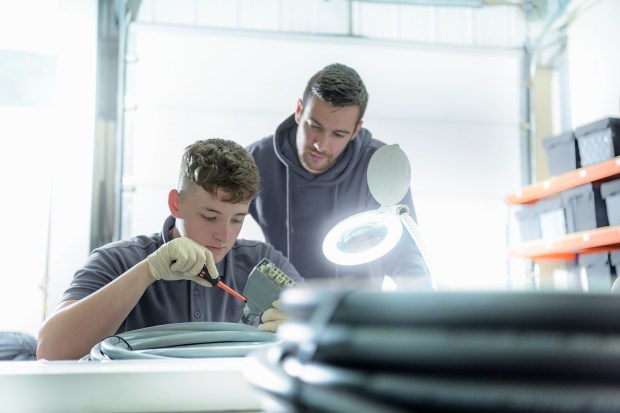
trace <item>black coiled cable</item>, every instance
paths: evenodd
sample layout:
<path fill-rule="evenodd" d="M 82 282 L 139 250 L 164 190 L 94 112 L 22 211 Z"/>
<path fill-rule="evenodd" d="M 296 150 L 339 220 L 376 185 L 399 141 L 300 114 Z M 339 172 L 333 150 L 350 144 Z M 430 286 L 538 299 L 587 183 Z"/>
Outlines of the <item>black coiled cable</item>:
<path fill-rule="evenodd" d="M 247 376 L 251 383 L 260 390 L 261 398 L 271 412 L 539 412 L 620 412 L 620 309 L 620 301 L 615 296 L 574 293 L 520 292 L 414 292 L 344 291 L 304 288 L 284 292 L 281 299 L 285 310 L 294 317 L 279 329 L 280 344 L 254 353 Z"/>

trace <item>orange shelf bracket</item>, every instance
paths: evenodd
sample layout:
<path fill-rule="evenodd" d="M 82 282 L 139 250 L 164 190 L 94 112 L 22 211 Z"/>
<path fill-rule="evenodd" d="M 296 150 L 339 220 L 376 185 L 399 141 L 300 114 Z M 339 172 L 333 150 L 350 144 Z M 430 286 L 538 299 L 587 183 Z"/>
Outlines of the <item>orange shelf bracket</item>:
<path fill-rule="evenodd" d="M 570 172 L 550 178 L 544 181 L 527 186 L 507 197 L 507 202 L 514 205 L 534 203 L 538 200 L 578 186 L 603 179 L 612 176 L 620 174 L 620 155 L 607 161 L 585 167 L 580 168 Z"/>
<path fill-rule="evenodd" d="M 528 241 L 509 247 L 509 255 L 514 258 L 549 259 L 574 258 L 573 254 L 620 249 L 620 226 L 611 226 L 609 227 L 604 227 L 593 230 L 573 233 L 551 239 L 544 239 Z"/>

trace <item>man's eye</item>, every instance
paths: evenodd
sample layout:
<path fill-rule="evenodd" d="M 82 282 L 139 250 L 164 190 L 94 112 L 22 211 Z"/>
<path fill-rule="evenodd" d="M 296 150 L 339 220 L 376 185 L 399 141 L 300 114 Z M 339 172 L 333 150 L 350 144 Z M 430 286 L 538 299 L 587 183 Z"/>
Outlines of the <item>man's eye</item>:
<path fill-rule="evenodd" d="M 320 129 L 320 126 L 312 124 L 310 124 L 310 127 L 313 129 Z"/>
<path fill-rule="evenodd" d="M 203 216 L 203 219 L 210 222 L 213 221 L 217 220 L 216 219 L 216 217 L 211 217 Z"/>

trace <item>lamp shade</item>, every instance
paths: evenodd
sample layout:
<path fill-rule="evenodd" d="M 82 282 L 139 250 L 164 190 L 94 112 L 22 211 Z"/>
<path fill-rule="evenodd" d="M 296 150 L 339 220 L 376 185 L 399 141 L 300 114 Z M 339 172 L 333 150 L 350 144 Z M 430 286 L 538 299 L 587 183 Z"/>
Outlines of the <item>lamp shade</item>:
<path fill-rule="evenodd" d="M 379 208 L 381 209 L 356 214 L 340 222 L 329 231 L 323 242 L 323 254 L 331 261 L 340 265 L 352 265 L 363 264 L 379 258 L 394 248 L 401 238 L 403 228 L 399 216 L 390 208 Z"/>
<path fill-rule="evenodd" d="M 383 206 L 392 206 L 398 204 L 406 195 L 410 185 L 411 177 L 411 170 L 409 161 L 406 155 L 399 145 L 395 144 L 393 145 L 385 145 L 378 149 L 373 155 L 369 163 L 367 173 L 367 180 L 370 192 L 375 199 Z"/>

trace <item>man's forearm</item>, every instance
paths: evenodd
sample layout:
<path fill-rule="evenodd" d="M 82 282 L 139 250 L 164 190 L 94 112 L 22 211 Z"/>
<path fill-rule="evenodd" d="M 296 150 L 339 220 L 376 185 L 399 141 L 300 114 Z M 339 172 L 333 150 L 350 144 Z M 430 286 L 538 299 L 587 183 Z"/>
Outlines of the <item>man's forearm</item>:
<path fill-rule="evenodd" d="M 37 358 L 51 360 L 66 359 L 77 359 L 87 354 L 93 346 L 106 337 L 113 335 L 143 294 L 146 289 L 154 280 L 149 273 L 149 269 L 146 261 L 142 261 L 112 282 L 84 299 L 62 305 L 45 321 L 39 332 L 37 354 Z"/>

